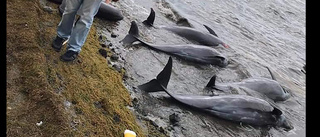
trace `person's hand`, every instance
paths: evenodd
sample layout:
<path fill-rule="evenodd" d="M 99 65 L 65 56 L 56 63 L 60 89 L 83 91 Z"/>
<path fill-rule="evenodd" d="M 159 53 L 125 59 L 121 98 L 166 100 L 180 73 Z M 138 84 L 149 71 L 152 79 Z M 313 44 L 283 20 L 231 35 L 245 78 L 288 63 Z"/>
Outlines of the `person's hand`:
<path fill-rule="evenodd" d="M 105 3 L 108 4 L 112 1 L 110 0 L 105 0 Z"/>

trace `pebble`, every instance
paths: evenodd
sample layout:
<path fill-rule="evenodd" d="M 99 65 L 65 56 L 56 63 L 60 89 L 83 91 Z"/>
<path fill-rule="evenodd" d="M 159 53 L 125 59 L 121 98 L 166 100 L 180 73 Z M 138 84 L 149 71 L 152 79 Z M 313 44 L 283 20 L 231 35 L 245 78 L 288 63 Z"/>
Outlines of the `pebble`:
<path fill-rule="evenodd" d="M 178 114 L 174 113 L 169 116 L 169 120 L 172 125 L 177 125 L 180 120 L 180 116 L 179 118 Z"/>
<path fill-rule="evenodd" d="M 98 101 L 96 101 L 95 103 L 94 101 L 94 106 L 97 108 L 102 108 L 102 104 Z"/>
<path fill-rule="evenodd" d="M 103 35 L 100 35 L 99 38 L 100 41 L 106 41 L 107 39 L 107 37 Z"/>
<path fill-rule="evenodd" d="M 115 122 L 116 123 L 122 122 L 121 121 L 120 116 L 117 114 L 115 114 L 113 118 L 113 119 Z"/>
<path fill-rule="evenodd" d="M 119 56 L 115 54 L 114 54 L 109 58 L 114 61 L 115 61 L 119 59 Z"/>
<path fill-rule="evenodd" d="M 113 32 L 111 34 L 112 39 L 113 38 L 115 38 L 119 36 Z"/>
<path fill-rule="evenodd" d="M 107 45 L 103 43 L 103 44 L 100 45 L 104 48 L 108 47 L 107 46 Z"/>
<path fill-rule="evenodd" d="M 45 6 L 43 7 L 44 11 L 45 11 L 51 14 L 52 12 L 53 14 L 53 9 L 52 8 L 48 6 Z"/>
<path fill-rule="evenodd" d="M 99 49 L 99 51 L 100 55 L 101 55 L 106 58 L 107 58 L 107 51 L 104 49 Z"/>
<path fill-rule="evenodd" d="M 119 72 L 121 72 L 122 67 L 120 65 L 116 64 L 112 65 L 113 69 L 114 67 L 115 69 L 116 70 Z"/>
<path fill-rule="evenodd" d="M 68 101 L 64 101 L 64 103 L 65 107 L 70 108 L 71 104 L 72 103 Z"/>

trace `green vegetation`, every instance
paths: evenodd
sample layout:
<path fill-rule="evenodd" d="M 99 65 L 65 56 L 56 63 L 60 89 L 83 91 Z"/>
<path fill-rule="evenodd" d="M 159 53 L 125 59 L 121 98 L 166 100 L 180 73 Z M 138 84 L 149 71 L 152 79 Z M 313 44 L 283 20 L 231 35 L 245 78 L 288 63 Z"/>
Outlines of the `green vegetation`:
<path fill-rule="evenodd" d="M 98 136 L 121 137 L 125 129 L 129 129 L 135 131 L 139 137 L 145 136 L 142 130 L 136 122 L 136 118 L 126 106 L 131 106 L 131 101 L 129 93 L 122 83 L 122 75 L 112 68 L 108 67 L 106 59 L 99 55 L 98 51 L 100 46 L 96 33 L 95 22 L 92 26 L 86 42 L 77 60 L 71 63 L 60 62 L 59 56 L 64 53 L 64 49 L 59 53 L 55 52 L 51 47 L 51 43 L 56 35 L 56 27 L 60 20 L 60 16 L 57 11 L 50 13 L 43 10 L 40 5 L 38 0 L 7 0 L 7 89 L 7 136 Z M 70 108 L 64 106 L 65 101 L 72 102 Z M 58 5 L 49 2 L 50 7 L 58 7 Z M 44 122 L 40 127 L 35 124 L 40 121 Z"/>

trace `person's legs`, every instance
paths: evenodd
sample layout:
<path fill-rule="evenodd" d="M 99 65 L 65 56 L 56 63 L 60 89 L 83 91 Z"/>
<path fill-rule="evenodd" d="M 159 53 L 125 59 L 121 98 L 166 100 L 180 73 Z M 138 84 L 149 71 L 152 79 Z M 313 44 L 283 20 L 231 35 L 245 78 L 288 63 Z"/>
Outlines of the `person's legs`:
<path fill-rule="evenodd" d="M 57 34 L 60 38 L 67 39 L 70 37 L 72 31 L 73 25 L 75 18 L 75 16 L 80 7 L 84 0 L 64 0 L 65 4 L 66 4 L 65 7 L 62 17 L 62 18 L 58 26 L 57 30 Z"/>
<path fill-rule="evenodd" d="M 79 10 L 78 13 L 80 16 L 80 18 L 75 25 L 71 33 L 69 40 L 67 49 L 79 53 L 81 50 L 81 48 L 86 40 L 88 34 L 91 26 L 93 22 L 94 17 L 97 13 L 101 4 L 102 0 L 83 0 L 83 2 L 82 6 Z"/>
<path fill-rule="evenodd" d="M 63 6 L 64 10 L 61 20 L 57 28 L 57 35 L 52 44 L 53 49 L 58 52 L 60 51 L 62 47 L 63 41 L 69 38 L 71 33 L 74 22 L 75 16 L 83 0 L 63 0 L 61 6 Z"/>
<path fill-rule="evenodd" d="M 77 56 L 81 50 L 82 47 L 84 43 L 85 42 L 91 26 L 93 22 L 94 17 L 97 13 L 100 7 L 102 0 L 83 0 L 82 6 L 81 7 L 78 12 L 78 13 L 80 16 L 79 20 L 76 23 L 71 33 L 68 43 L 68 45 L 66 53 L 61 56 L 60 59 L 63 61 L 73 61 Z"/>

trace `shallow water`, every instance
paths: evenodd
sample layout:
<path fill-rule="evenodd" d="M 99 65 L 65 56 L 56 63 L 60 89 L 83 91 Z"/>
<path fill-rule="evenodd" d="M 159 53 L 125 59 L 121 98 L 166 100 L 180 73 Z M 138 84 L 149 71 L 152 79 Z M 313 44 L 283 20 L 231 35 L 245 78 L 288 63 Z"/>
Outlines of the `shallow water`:
<path fill-rule="evenodd" d="M 299 0 L 269 0 L 257 1 L 245 0 L 241 1 L 223 0 L 203 0 L 199 1 L 189 0 L 122 0 L 112 5 L 121 9 L 124 16 L 124 20 L 114 23 L 97 19 L 99 23 L 98 30 L 101 35 L 106 35 L 113 44 L 112 48 L 124 59 L 123 64 L 128 76 L 125 83 L 132 97 L 136 98 L 134 110 L 143 117 L 151 117 L 158 120 L 169 136 L 186 137 L 203 136 L 201 137 L 222 136 L 305 136 L 305 75 L 301 70 L 305 64 L 305 1 Z M 223 41 L 232 48 L 227 49 L 220 47 L 215 48 L 230 59 L 231 64 L 225 68 L 208 65 L 200 65 L 192 63 L 173 57 L 173 70 L 167 90 L 177 94 L 211 94 L 202 90 L 212 76 L 217 74 L 217 83 L 234 82 L 250 77 L 262 77 L 271 78 L 266 66 L 270 68 L 279 83 L 291 90 L 292 97 L 285 101 L 276 103 L 295 128 L 288 132 L 278 128 L 266 128 L 235 124 L 187 107 L 169 98 L 169 96 L 162 92 L 148 94 L 135 87 L 152 79 L 162 70 L 170 55 L 150 49 L 139 44 L 130 47 L 124 46 L 119 42 L 129 31 L 131 21 L 135 20 L 139 26 L 141 37 L 146 41 L 158 44 L 170 44 L 193 43 L 165 30 L 145 27 L 141 22 L 149 16 L 150 8 L 155 10 L 156 16 L 155 25 L 184 25 L 193 27 L 203 31 L 208 31 L 201 25 L 205 24 L 212 28 Z M 181 119 L 177 127 L 169 124 L 169 116 L 174 113 Z M 117 38 L 110 38 L 110 32 L 118 34 Z"/>

